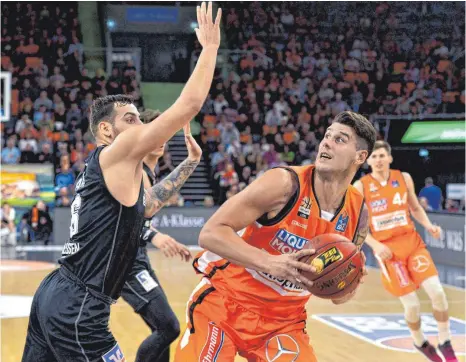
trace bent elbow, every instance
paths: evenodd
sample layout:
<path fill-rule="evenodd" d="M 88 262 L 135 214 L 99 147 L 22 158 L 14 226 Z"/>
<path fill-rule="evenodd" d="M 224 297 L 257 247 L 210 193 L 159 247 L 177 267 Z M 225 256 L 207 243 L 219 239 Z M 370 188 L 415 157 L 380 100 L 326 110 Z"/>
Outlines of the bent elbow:
<path fill-rule="evenodd" d="M 199 235 L 198 243 L 200 247 L 204 249 L 208 249 L 208 240 L 209 230 L 204 227 L 203 227 Z"/>

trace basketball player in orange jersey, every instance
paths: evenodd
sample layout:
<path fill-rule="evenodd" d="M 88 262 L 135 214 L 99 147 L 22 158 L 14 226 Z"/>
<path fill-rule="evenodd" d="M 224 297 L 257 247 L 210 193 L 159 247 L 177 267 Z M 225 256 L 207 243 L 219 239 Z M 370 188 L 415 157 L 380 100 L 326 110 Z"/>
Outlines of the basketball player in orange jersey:
<path fill-rule="evenodd" d="M 376 138 L 376 131 L 368 120 L 354 112 L 344 112 L 337 115 L 332 125 L 328 128 L 320 146 L 315 166 L 276 168 L 268 171 L 244 190 L 227 201 L 207 222 L 200 234 L 199 243 L 206 250 L 198 255 L 194 262 L 194 268 L 204 276 L 189 299 L 187 311 L 188 326 L 177 347 L 175 361 L 212 361 L 233 362 L 237 353 L 251 361 L 317 361 L 305 330 L 307 317 L 305 307 L 311 294 L 304 288 L 313 283 L 301 275 L 298 270 L 316 272 L 312 266 L 298 261 L 304 256 L 311 255 L 315 250 L 304 250 L 305 245 L 315 236 L 327 233 L 341 234 L 359 245 L 363 242 L 368 229 L 367 216 L 362 196 L 350 183 L 355 174 L 371 152 Z M 353 297 L 352 293 L 334 302 L 343 303 Z"/>
<path fill-rule="evenodd" d="M 420 317 L 420 303 L 416 291 L 421 285 L 431 300 L 433 308 L 433 314 L 438 324 L 439 336 L 439 344 L 438 348 L 447 362 L 453 362 L 457 360 L 450 341 L 448 309 L 447 299 L 439 279 L 437 270 L 423 240 L 417 232 L 411 219 L 410 214 L 435 238 L 440 238 L 441 229 L 437 226 L 433 225 L 418 201 L 412 178 L 408 173 L 390 169 L 390 165 L 393 160 L 390 145 L 384 141 L 376 141 L 373 152 L 367 161 L 373 172 L 361 178 L 353 185 L 363 194 L 369 210 L 370 226 L 370 233 L 365 240 L 373 250 L 382 267 L 382 278 L 384 287 L 394 296 L 399 297 L 404 308 L 406 321 L 412 335 L 416 349 L 430 361 L 443 362 L 434 346 L 430 344 L 422 333 Z"/>

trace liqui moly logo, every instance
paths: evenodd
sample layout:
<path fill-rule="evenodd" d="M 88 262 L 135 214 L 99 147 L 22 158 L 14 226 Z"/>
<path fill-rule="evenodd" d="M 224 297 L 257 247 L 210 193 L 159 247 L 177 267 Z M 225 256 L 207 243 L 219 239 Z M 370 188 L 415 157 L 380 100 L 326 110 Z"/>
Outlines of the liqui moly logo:
<path fill-rule="evenodd" d="M 295 253 L 303 249 L 305 245 L 309 242 L 309 240 L 289 232 L 281 228 L 274 237 L 270 243 L 270 246 L 274 249 L 284 254 L 288 254 Z"/>

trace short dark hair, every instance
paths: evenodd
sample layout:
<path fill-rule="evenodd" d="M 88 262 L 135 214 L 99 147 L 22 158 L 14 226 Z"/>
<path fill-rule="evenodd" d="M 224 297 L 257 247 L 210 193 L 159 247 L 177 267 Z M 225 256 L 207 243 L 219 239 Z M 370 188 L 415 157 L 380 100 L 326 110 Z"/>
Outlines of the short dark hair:
<path fill-rule="evenodd" d="M 122 106 L 124 105 L 133 104 L 133 99 L 131 96 L 123 95 L 109 95 L 103 97 L 97 98 L 93 103 L 90 109 L 90 129 L 93 135 L 96 136 L 98 129 L 98 125 L 103 121 L 107 121 L 113 124 L 114 120 L 114 115 L 113 115 L 115 103 Z"/>
<path fill-rule="evenodd" d="M 158 110 L 149 109 L 145 109 L 141 114 L 140 116 L 141 120 L 144 124 L 150 123 L 154 120 L 159 116 L 160 116 L 161 112 Z"/>
<path fill-rule="evenodd" d="M 368 156 L 372 153 L 376 139 L 376 131 L 373 125 L 368 119 L 361 115 L 357 113 L 349 111 L 345 111 L 338 114 L 335 118 L 333 123 L 339 123 L 350 127 L 354 130 L 358 137 L 358 150 L 364 149 L 368 151 Z"/>
<path fill-rule="evenodd" d="M 382 148 L 386 150 L 389 155 L 391 155 L 391 147 L 388 142 L 381 140 L 379 140 L 375 142 L 373 150 L 374 151 Z"/>

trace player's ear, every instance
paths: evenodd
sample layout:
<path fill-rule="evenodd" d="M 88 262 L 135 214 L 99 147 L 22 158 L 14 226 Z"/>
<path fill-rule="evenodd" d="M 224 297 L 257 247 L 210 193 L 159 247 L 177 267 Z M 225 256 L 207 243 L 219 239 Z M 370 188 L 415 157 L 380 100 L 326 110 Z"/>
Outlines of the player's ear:
<path fill-rule="evenodd" d="M 389 160 L 389 164 L 392 164 L 393 160 L 393 156 L 390 154 L 388 158 Z"/>
<path fill-rule="evenodd" d="M 358 152 L 357 150 L 355 164 L 360 165 L 364 164 L 368 157 L 368 151 L 366 150 L 359 150 Z"/>
<path fill-rule="evenodd" d="M 103 136 L 108 137 L 112 137 L 113 131 L 111 123 L 106 121 L 101 121 L 98 125 L 98 129 L 100 134 Z"/>

